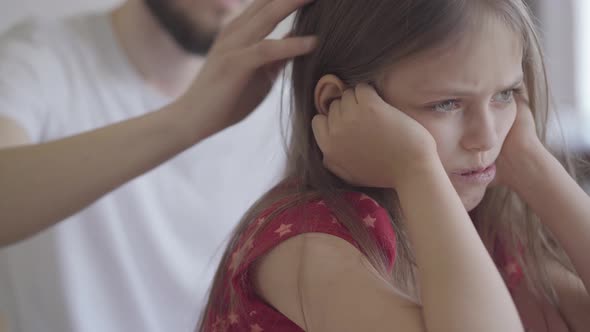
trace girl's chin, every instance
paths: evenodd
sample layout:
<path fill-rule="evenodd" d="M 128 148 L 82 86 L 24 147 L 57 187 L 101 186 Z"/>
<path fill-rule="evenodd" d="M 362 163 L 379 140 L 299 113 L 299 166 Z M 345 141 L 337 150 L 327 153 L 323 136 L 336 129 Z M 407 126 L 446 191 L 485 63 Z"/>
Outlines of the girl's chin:
<path fill-rule="evenodd" d="M 466 211 L 470 212 L 474 209 L 480 204 L 484 197 L 486 192 L 486 188 L 482 188 L 484 189 L 479 191 L 472 190 L 468 193 L 462 193 L 464 194 L 459 193 L 459 195 L 464 206 L 466 210 Z"/>
<path fill-rule="evenodd" d="M 495 177 L 492 182 L 488 185 L 488 188 L 493 188 L 501 186 L 501 182 L 500 184 L 498 177 Z"/>

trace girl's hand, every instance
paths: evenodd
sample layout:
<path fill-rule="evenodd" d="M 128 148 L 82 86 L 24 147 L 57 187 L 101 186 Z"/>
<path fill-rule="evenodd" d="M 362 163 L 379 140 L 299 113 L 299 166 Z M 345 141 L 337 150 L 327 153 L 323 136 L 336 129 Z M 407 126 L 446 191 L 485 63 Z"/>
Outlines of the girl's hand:
<path fill-rule="evenodd" d="M 550 153 L 544 147 L 537 135 L 535 123 L 527 98 L 524 96 L 516 96 L 517 112 L 515 122 L 507 136 L 496 164 L 498 172 L 496 182 L 517 191 L 527 177 L 532 175 L 531 167 L 535 167 L 533 160 L 542 160 L 542 158 L 535 158 L 540 154 Z"/>
<path fill-rule="evenodd" d="M 415 120 L 386 103 L 371 86 L 363 83 L 354 88 L 345 91 L 341 99 L 333 100 L 328 115 L 316 115 L 313 120 L 313 130 L 317 143 L 324 155 L 324 163 L 327 168 L 342 179 L 352 184 L 371 187 L 393 188 L 416 173 L 440 162 L 437 152 L 435 140 L 429 132 Z"/>

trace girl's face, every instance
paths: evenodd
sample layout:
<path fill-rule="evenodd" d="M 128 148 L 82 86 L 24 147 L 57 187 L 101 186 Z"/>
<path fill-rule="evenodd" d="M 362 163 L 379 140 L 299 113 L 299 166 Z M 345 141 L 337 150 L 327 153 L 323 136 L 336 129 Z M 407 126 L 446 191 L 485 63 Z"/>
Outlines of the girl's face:
<path fill-rule="evenodd" d="M 432 135 L 437 143 L 439 156 L 451 180 L 465 207 L 469 212 L 481 202 L 487 188 L 495 176 L 495 162 L 499 155 L 506 136 L 514 122 L 517 110 L 513 95 L 523 87 L 522 44 L 517 35 L 499 20 L 490 19 L 483 23 L 456 43 L 446 48 L 429 51 L 395 65 L 382 79 L 380 87 L 385 100 L 422 124 Z"/>

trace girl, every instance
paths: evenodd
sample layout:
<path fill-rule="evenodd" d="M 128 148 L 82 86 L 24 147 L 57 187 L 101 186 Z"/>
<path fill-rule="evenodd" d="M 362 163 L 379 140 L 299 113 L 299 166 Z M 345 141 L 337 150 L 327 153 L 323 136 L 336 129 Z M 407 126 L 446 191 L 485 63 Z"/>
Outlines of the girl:
<path fill-rule="evenodd" d="M 235 231 L 218 271 L 199 330 L 208 331 L 458 331 L 580 331 L 590 329 L 590 301 L 586 290 L 590 282 L 590 261 L 583 256 L 590 248 L 590 199 L 544 146 L 548 106 L 545 74 L 538 39 L 523 0 L 317 0 L 297 12 L 294 35 L 317 35 L 320 47 L 311 54 L 294 60 L 292 81 L 294 101 L 287 178 L 257 202 Z"/>

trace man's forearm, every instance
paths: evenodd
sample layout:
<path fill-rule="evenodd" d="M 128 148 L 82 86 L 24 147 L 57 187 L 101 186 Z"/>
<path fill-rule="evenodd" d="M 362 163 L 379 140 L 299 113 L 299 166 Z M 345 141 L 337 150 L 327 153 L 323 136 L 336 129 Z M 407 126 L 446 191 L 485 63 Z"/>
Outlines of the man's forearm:
<path fill-rule="evenodd" d="M 85 133 L 47 143 L 0 149 L 0 246 L 8 245 L 33 235 L 78 212 L 104 195 L 130 180 L 154 168 L 199 141 L 202 137 L 189 121 L 179 118 L 179 113 L 174 104 L 166 108 L 143 116 Z"/>

